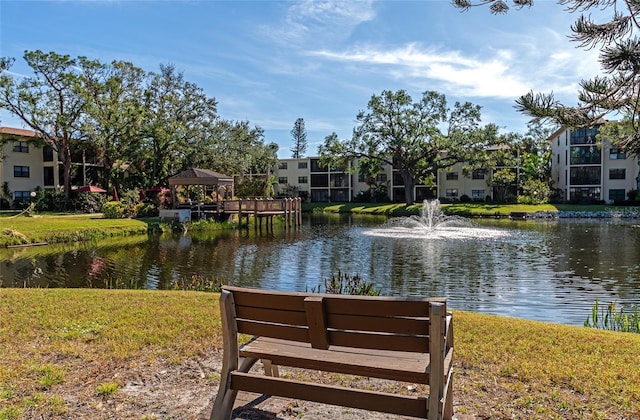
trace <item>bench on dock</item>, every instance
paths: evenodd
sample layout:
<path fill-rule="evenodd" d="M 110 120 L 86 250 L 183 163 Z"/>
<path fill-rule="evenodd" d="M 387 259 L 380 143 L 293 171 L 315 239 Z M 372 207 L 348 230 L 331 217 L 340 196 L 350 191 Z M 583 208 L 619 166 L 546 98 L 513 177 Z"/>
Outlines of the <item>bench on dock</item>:
<path fill-rule="evenodd" d="M 237 392 L 243 391 L 429 419 L 451 419 L 453 415 L 452 385 L 453 339 L 452 315 L 447 313 L 445 298 L 410 298 L 355 296 L 328 294 L 281 292 L 224 286 L 220 298 L 224 345 L 223 365 L 219 389 L 211 416 L 211 420 L 230 420 Z M 404 395 L 294 380 L 277 375 L 279 366 L 390 380 L 405 383 L 429 385 L 429 395 Z M 263 361 L 265 374 L 249 372 L 258 359 Z M 238 334 L 247 334 L 254 337 L 244 345 L 238 345 Z"/>

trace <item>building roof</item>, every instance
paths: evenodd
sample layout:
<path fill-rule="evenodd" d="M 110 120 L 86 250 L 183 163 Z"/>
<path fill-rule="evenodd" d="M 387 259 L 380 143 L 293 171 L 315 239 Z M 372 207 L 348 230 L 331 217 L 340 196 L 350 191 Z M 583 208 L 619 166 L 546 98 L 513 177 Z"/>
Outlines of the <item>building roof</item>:
<path fill-rule="evenodd" d="M 12 135 L 24 137 L 29 137 L 34 138 L 41 137 L 41 135 L 31 130 L 22 129 L 10 127 L 0 127 L 0 135 Z"/>
<path fill-rule="evenodd" d="M 177 174 L 169 178 L 169 186 L 180 185 L 233 185 L 233 177 L 216 172 L 204 169 L 191 168 Z"/>

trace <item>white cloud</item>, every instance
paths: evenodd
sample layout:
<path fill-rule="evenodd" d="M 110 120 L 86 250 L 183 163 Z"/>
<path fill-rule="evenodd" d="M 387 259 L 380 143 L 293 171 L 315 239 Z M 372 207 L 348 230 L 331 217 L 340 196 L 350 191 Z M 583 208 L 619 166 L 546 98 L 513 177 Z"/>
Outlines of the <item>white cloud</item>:
<path fill-rule="evenodd" d="M 433 90 L 445 90 L 449 93 L 459 96 L 508 99 L 517 97 L 531 90 L 547 92 L 553 92 L 575 96 L 581 79 L 592 77 L 598 73 L 597 52 L 579 50 L 565 40 L 556 37 L 557 44 L 548 43 L 545 49 L 539 44 L 531 44 L 529 40 L 514 41 L 511 46 L 498 49 L 488 48 L 472 53 L 435 47 L 428 47 L 416 42 L 393 48 L 388 48 L 371 45 L 360 45 L 347 50 L 339 51 L 324 49 L 310 52 L 309 55 L 335 62 L 349 63 L 360 66 L 364 72 L 385 74 L 390 78 L 412 86 L 433 86 Z"/>
<path fill-rule="evenodd" d="M 343 52 L 334 52 L 325 50 L 309 53 L 312 55 L 325 58 L 329 60 L 365 64 L 369 66 L 377 66 L 375 70 L 388 72 L 394 79 L 413 84 L 423 84 L 427 80 L 437 81 L 448 86 L 458 94 L 479 97 L 514 97 L 514 92 L 521 93 L 528 91 L 525 82 L 516 74 L 510 72 L 514 60 L 512 52 L 505 50 L 496 51 L 493 56 L 477 57 L 465 56 L 461 51 L 445 51 L 435 48 L 424 48 L 415 42 L 399 48 L 386 50 L 368 46 Z"/>
<path fill-rule="evenodd" d="M 301 45 L 305 43 L 315 43 L 330 42 L 337 39 L 346 39 L 356 26 L 376 18 L 372 0 L 355 1 L 326 1 L 306 0 L 295 2 L 287 9 L 282 21 L 275 24 L 266 25 L 261 28 L 263 34 L 278 43 L 286 45 Z"/>

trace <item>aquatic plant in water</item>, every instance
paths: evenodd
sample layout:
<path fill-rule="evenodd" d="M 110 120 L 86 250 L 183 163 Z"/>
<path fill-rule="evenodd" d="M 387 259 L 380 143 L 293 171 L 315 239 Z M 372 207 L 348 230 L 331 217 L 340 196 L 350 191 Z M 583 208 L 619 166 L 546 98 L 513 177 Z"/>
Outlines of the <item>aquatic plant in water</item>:
<path fill-rule="evenodd" d="M 605 307 L 600 305 L 597 299 L 592 307 L 591 316 L 586 319 L 584 323 L 585 327 L 614 331 L 640 333 L 640 313 L 637 305 L 632 306 L 630 311 L 626 311 L 622 304 L 618 310 L 617 305 L 615 301 Z"/>
<path fill-rule="evenodd" d="M 338 270 L 338 274 L 332 273 L 331 279 L 324 279 L 324 293 L 335 294 L 353 295 L 374 296 L 379 296 L 381 292 L 381 289 L 376 289 L 373 283 L 369 283 L 362 280 L 358 274 L 351 276 Z M 320 285 L 311 289 L 311 293 L 323 293 Z"/>

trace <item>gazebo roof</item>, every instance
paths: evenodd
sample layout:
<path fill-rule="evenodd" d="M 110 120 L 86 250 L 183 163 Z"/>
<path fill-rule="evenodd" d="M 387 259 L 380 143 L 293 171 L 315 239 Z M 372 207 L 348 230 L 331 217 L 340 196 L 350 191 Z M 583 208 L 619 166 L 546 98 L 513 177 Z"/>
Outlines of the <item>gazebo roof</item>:
<path fill-rule="evenodd" d="M 169 178 L 169 186 L 182 185 L 233 185 L 234 182 L 233 177 L 216 172 L 204 169 L 191 168 L 177 174 Z"/>

